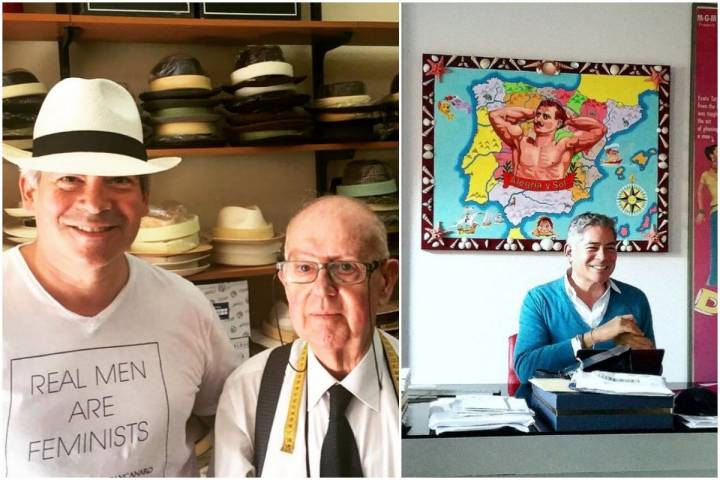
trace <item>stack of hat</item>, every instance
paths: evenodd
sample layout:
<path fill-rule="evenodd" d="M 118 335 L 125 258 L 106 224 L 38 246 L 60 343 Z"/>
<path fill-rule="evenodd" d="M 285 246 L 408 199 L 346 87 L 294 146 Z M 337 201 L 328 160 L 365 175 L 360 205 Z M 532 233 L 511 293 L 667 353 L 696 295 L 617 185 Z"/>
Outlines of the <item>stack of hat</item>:
<path fill-rule="evenodd" d="M 272 223 L 266 221 L 259 207 L 253 206 L 247 208 L 238 206 L 225 206 L 219 212 L 216 226 L 213 230 L 214 253 L 213 258 L 215 263 L 238 266 L 252 266 L 272 264 L 276 262 L 283 242 L 284 235 L 275 235 Z"/>
<path fill-rule="evenodd" d="M 376 125 L 376 132 L 381 140 L 399 140 L 399 76 L 395 75 L 391 83 L 390 90 L 390 94 L 381 99 L 378 103 L 384 110 L 384 115 L 382 123 Z"/>
<path fill-rule="evenodd" d="M 373 102 L 370 96 L 366 94 L 365 84 L 361 81 L 352 81 L 323 85 L 321 96 L 313 102 L 313 111 L 316 122 L 316 139 L 322 141 L 337 141 L 341 142 L 354 141 L 368 141 L 378 139 L 374 131 L 374 126 L 382 120 L 382 108 Z"/>
<path fill-rule="evenodd" d="M 385 225 L 388 232 L 397 232 L 399 228 L 399 210 L 397 186 L 388 167 L 384 162 L 377 160 L 353 160 L 346 165 L 343 174 L 342 183 L 336 187 L 337 194 L 356 198 L 366 203 L 378 216 Z"/>
<path fill-rule="evenodd" d="M 304 142 L 310 135 L 313 124 L 312 118 L 301 106 L 309 100 L 309 95 L 297 93 L 296 85 L 305 80 L 306 76 L 295 76 L 293 66 L 285 60 L 282 50 L 276 45 L 254 45 L 241 48 L 236 56 L 235 69 L 231 74 L 231 86 L 222 87 L 234 96 L 224 100 L 226 125 L 225 131 L 231 145 L 272 145 Z"/>
<path fill-rule="evenodd" d="M 183 206 L 174 202 L 169 202 L 160 207 L 151 206 L 149 214 L 141 219 L 140 228 L 129 252 L 152 264 L 171 271 L 182 276 L 186 276 L 201 272 L 210 266 L 211 245 L 201 240 L 198 215 L 189 214 Z"/>
<path fill-rule="evenodd" d="M 34 241 L 37 235 L 36 230 L 35 217 L 33 212 L 26 210 L 21 207 L 16 208 L 5 208 L 5 211 L 10 218 L 3 226 L 3 231 L 6 235 L 4 239 L 8 242 L 14 244 L 22 244 Z"/>
<path fill-rule="evenodd" d="M 213 89 L 210 78 L 206 75 L 198 60 L 188 54 L 175 54 L 163 58 L 151 71 L 148 91 L 140 94 L 140 98 L 144 101 L 142 107 L 150 116 L 150 122 L 153 128 L 153 135 L 149 145 L 156 148 L 191 147 L 211 147 L 225 145 L 225 140 L 216 122 L 223 118 L 213 110 L 219 103 L 219 99 L 213 98 L 220 90 Z"/>
<path fill-rule="evenodd" d="M 43 101 L 48 90 L 45 85 L 38 80 L 34 74 L 24 69 L 14 69 L 3 72 L 3 142 L 24 150 L 32 150 L 32 143 L 34 124 Z"/>
<path fill-rule="evenodd" d="M 272 307 L 268 316 L 263 321 L 259 329 L 252 329 L 251 336 L 253 342 L 268 348 L 272 348 L 286 344 L 291 342 L 298 338 L 293 328 L 289 313 L 288 305 L 282 301 L 276 301 Z"/>

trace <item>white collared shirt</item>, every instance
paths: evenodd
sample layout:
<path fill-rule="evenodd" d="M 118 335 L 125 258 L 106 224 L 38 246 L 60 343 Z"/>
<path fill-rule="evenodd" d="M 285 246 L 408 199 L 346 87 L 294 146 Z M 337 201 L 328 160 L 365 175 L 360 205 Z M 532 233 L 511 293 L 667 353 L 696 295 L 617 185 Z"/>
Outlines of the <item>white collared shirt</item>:
<path fill-rule="evenodd" d="M 309 459 L 311 476 L 319 477 L 321 448 L 327 429 L 330 403 L 328 389 L 338 382 L 354 395 L 345 413 L 353 430 L 360 457 L 363 473 L 367 477 L 400 477 L 400 461 L 399 406 L 391 376 L 388 371 L 379 334 L 373 336 L 378 370 L 376 370 L 372 346 L 354 369 L 340 383 L 326 371 L 309 347 L 307 373 L 307 397 L 303 391 L 300 412 L 307 410 L 308 427 L 307 450 L 305 439 L 305 415 L 298 415 L 294 453 L 283 453 L 281 449 L 294 372 L 288 365 L 279 398 L 262 473 L 264 477 L 306 477 L 306 451 Z M 251 358 L 231 375 L 225 385 L 216 416 L 215 435 L 215 476 L 244 476 L 256 474 L 252 464 L 255 423 L 255 412 L 261 377 L 269 354 L 264 352 Z M 305 342 L 296 340 L 289 355 L 293 366 Z M 398 341 L 389 337 L 395 349 Z M 377 371 L 382 387 L 380 391 Z"/>
<path fill-rule="evenodd" d="M 580 298 L 569 280 L 570 271 L 568 271 L 564 277 L 564 286 L 566 292 L 577 312 L 584 322 L 592 329 L 597 327 L 602 320 L 607 310 L 609 304 L 611 288 L 617 293 L 621 293 L 619 288 L 612 279 L 608 279 L 608 286 L 605 291 L 597 301 L 590 307 Z M 575 356 L 581 348 L 580 342 L 576 337 L 571 342 Z"/>

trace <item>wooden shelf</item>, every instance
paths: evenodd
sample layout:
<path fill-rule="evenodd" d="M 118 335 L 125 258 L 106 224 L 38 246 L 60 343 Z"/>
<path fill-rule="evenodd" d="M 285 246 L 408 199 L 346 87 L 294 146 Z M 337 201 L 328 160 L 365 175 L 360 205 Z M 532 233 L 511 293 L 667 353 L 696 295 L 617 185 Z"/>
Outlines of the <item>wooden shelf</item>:
<path fill-rule="evenodd" d="M 60 40 L 64 27 L 70 26 L 79 28 L 74 40 L 79 42 L 96 41 L 139 43 L 222 43 L 235 42 L 239 44 L 258 43 L 273 43 L 283 45 L 309 45 L 316 41 L 341 42 L 347 45 L 394 46 L 399 45 L 399 23 L 393 22 L 309 21 L 252 20 L 175 18 L 47 14 L 7 13 L 3 15 L 4 40 Z"/>
<path fill-rule="evenodd" d="M 260 266 L 244 267 L 232 266 L 213 264 L 207 270 L 185 278 L 191 282 L 204 281 L 208 281 L 238 279 L 260 276 L 272 276 L 276 272 L 276 268 L 274 264 Z"/>
<path fill-rule="evenodd" d="M 56 41 L 62 38 L 63 28 L 70 25 L 70 15 L 52 14 L 16 13 L 3 13 L 3 40 L 49 41 Z"/>
<path fill-rule="evenodd" d="M 201 148 L 149 149 L 148 154 L 149 158 L 154 158 L 168 156 L 178 156 L 182 157 L 197 156 L 211 156 L 277 154 L 309 152 L 349 150 L 382 150 L 397 149 L 399 145 L 397 141 L 378 141 L 374 142 L 342 143 L 308 144 L 280 146 L 227 147 Z"/>

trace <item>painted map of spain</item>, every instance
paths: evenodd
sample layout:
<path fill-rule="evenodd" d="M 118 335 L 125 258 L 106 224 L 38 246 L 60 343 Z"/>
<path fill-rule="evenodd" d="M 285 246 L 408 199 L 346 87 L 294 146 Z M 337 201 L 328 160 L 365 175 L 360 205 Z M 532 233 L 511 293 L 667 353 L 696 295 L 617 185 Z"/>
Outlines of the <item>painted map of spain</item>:
<path fill-rule="evenodd" d="M 660 111 L 659 90 L 668 83 L 652 69 L 641 75 L 615 75 L 592 73 L 543 73 L 444 67 L 434 79 L 434 232 L 449 238 L 537 240 L 547 238 L 562 240 L 570 219 L 577 214 L 591 209 L 617 219 L 619 240 L 646 242 L 660 233 L 659 209 L 667 209 L 662 195 L 668 190 L 658 186 L 667 170 L 667 157 L 659 152 Z"/>

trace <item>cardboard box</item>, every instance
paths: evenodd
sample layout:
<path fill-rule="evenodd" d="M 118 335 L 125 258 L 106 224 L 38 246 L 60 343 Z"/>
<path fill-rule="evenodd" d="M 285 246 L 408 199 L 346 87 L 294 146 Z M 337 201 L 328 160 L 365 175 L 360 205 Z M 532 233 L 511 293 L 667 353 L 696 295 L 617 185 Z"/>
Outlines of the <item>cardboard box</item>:
<path fill-rule="evenodd" d="M 248 282 L 245 280 L 241 281 L 221 282 L 197 285 L 213 304 L 218 315 L 224 326 L 229 338 L 233 339 L 243 337 L 248 337 L 250 333 L 249 299 L 248 292 Z"/>
<path fill-rule="evenodd" d="M 250 355 L 249 341 L 249 337 L 240 337 L 236 338 L 232 338 L 230 339 L 235 355 L 235 365 L 238 366 L 248 359 Z"/>

